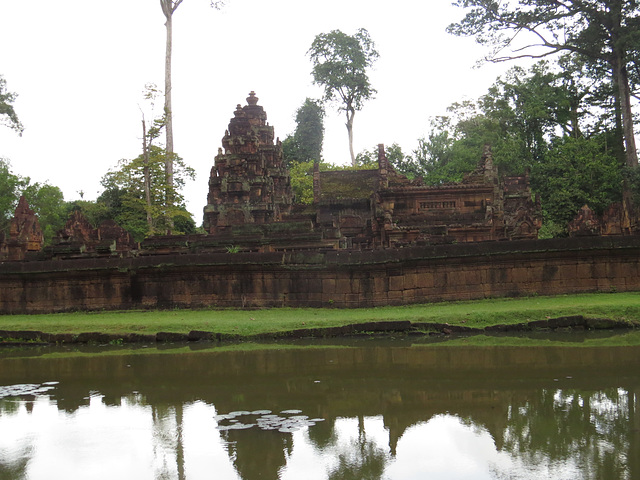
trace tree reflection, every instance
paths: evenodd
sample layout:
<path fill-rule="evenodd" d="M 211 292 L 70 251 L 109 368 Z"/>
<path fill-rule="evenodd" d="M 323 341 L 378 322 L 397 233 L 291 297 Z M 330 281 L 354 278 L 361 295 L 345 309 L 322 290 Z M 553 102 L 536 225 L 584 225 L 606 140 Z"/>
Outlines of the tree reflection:
<path fill-rule="evenodd" d="M 545 456 L 550 463 L 572 459 L 584 473 L 584 478 L 629 478 L 628 454 L 635 455 L 630 449 L 629 438 L 629 394 L 624 390 L 612 388 L 595 392 L 568 390 L 541 389 L 537 395 L 531 395 L 526 403 L 514 402 L 509 405 L 507 425 L 504 438 L 504 450 L 522 458 L 528 463 L 538 463 L 541 455 Z"/>
<path fill-rule="evenodd" d="M 355 444 L 348 444 L 348 450 L 339 452 L 337 457 L 338 463 L 330 472 L 328 478 L 330 480 L 378 480 L 382 478 L 388 459 L 388 454 L 373 441 L 368 439 L 365 430 L 363 417 L 358 417 L 358 436 Z"/>
<path fill-rule="evenodd" d="M 259 478 L 270 480 L 276 480 L 280 477 L 278 473 L 286 464 L 286 454 L 290 455 L 293 447 L 293 443 L 290 434 L 282 434 L 276 431 L 264 431 L 255 427 L 247 430 L 222 432 L 222 437 L 226 439 L 228 453 L 240 477 L 247 480 Z"/>
<path fill-rule="evenodd" d="M 17 445 L 12 445 L 13 450 L 10 455 L 0 447 L 0 480 L 12 480 L 26 478 L 27 466 L 33 453 L 33 445 L 29 442 L 21 442 Z M 0 400 L 0 417 L 12 415 L 17 415 L 21 409 L 29 410 L 27 403 L 32 408 L 32 402 Z"/>
<path fill-rule="evenodd" d="M 176 478 L 180 480 L 184 479 L 184 462 L 180 453 L 182 449 L 180 433 L 182 427 L 175 408 L 167 405 L 152 405 L 153 432 L 152 435 L 154 456 L 157 462 L 155 474 L 155 478 L 165 480 Z"/>

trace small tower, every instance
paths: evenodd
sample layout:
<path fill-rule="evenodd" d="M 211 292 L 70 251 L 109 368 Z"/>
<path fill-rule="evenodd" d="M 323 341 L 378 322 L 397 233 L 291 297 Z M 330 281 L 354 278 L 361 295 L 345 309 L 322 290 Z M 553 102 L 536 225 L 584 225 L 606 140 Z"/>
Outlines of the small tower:
<path fill-rule="evenodd" d="M 23 260 L 29 252 L 37 252 L 41 250 L 43 243 L 43 234 L 37 217 L 35 213 L 29 206 L 24 196 L 21 196 L 16 209 L 14 217 L 11 222 L 9 236 L 7 243 L 9 260 Z"/>

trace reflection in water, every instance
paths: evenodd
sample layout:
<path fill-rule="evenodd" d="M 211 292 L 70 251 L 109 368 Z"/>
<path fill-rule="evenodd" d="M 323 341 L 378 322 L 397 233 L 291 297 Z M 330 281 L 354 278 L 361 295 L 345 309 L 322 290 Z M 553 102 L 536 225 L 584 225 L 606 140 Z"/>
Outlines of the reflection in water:
<path fill-rule="evenodd" d="M 634 452 L 629 441 L 633 436 L 629 436 L 631 412 L 630 408 L 634 402 L 625 390 L 618 388 L 608 388 L 600 391 L 590 392 L 573 389 L 561 390 L 543 390 L 525 404 L 519 403 L 510 406 L 508 422 L 505 434 L 504 450 L 523 457 L 530 464 L 540 458 L 545 458 L 574 463 L 577 469 L 587 470 L 590 474 L 581 478 L 628 478 L 628 465 L 627 452 Z"/>
<path fill-rule="evenodd" d="M 438 348 L 377 346 L 371 347 L 239 352 L 202 351 L 177 353 L 152 351 L 148 354 L 54 358 L 0 358 L 0 387 L 31 384 L 32 390 L 16 390 L 0 399 L 0 480 L 89 478 L 94 479 L 304 479 L 536 479 L 611 479 L 640 478 L 640 423 L 637 415 L 640 349 L 538 348 Z M 220 415 L 236 411 L 252 412 L 247 418 L 263 418 L 265 409 L 278 413 L 298 410 L 311 417 L 326 420 L 294 431 L 226 428 L 238 417 Z"/>

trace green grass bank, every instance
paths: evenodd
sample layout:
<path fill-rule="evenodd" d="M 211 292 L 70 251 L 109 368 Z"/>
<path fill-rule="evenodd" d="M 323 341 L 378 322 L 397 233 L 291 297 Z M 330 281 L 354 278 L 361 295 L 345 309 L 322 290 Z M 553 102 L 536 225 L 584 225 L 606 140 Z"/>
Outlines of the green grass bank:
<path fill-rule="evenodd" d="M 84 312 L 40 315 L 0 315 L 0 330 L 13 331 L 35 330 L 52 334 L 94 332 L 109 334 L 145 334 L 150 335 L 162 332 L 186 333 L 192 331 L 203 331 L 244 336 L 283 332 L 301 329 L 336 327 L 352 324 L 387 321 L 408 321 L 414 323 L 446 323 L 456 326 L 483 328 L 494 325 L 509 325 L 574 315 L 628 322 L 640 326 L 640 293 L 599 293 L 591 294 L 485 300 L 357 309 L 278 308 L 255 310 L 220 309 L 190 310 Z"/>

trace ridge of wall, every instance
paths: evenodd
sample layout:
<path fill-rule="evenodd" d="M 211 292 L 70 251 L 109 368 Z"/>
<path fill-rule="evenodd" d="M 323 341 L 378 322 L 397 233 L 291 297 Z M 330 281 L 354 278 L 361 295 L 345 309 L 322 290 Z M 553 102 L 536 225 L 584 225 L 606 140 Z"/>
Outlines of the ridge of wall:
<path fill-rule="evenodd" d="M 149 308 L 256 307 L 366 307 L 501 297 L 620 291 L 640 291 L 640 237 L 596 237 L 473 243 L 365 251 L 345 250 L 258 253 L 223 253 L 143 256 L 130 258 L 94 258 L 0 263 L 0 314 L 59 312 L 79 310 L 104 310 Z"/>

